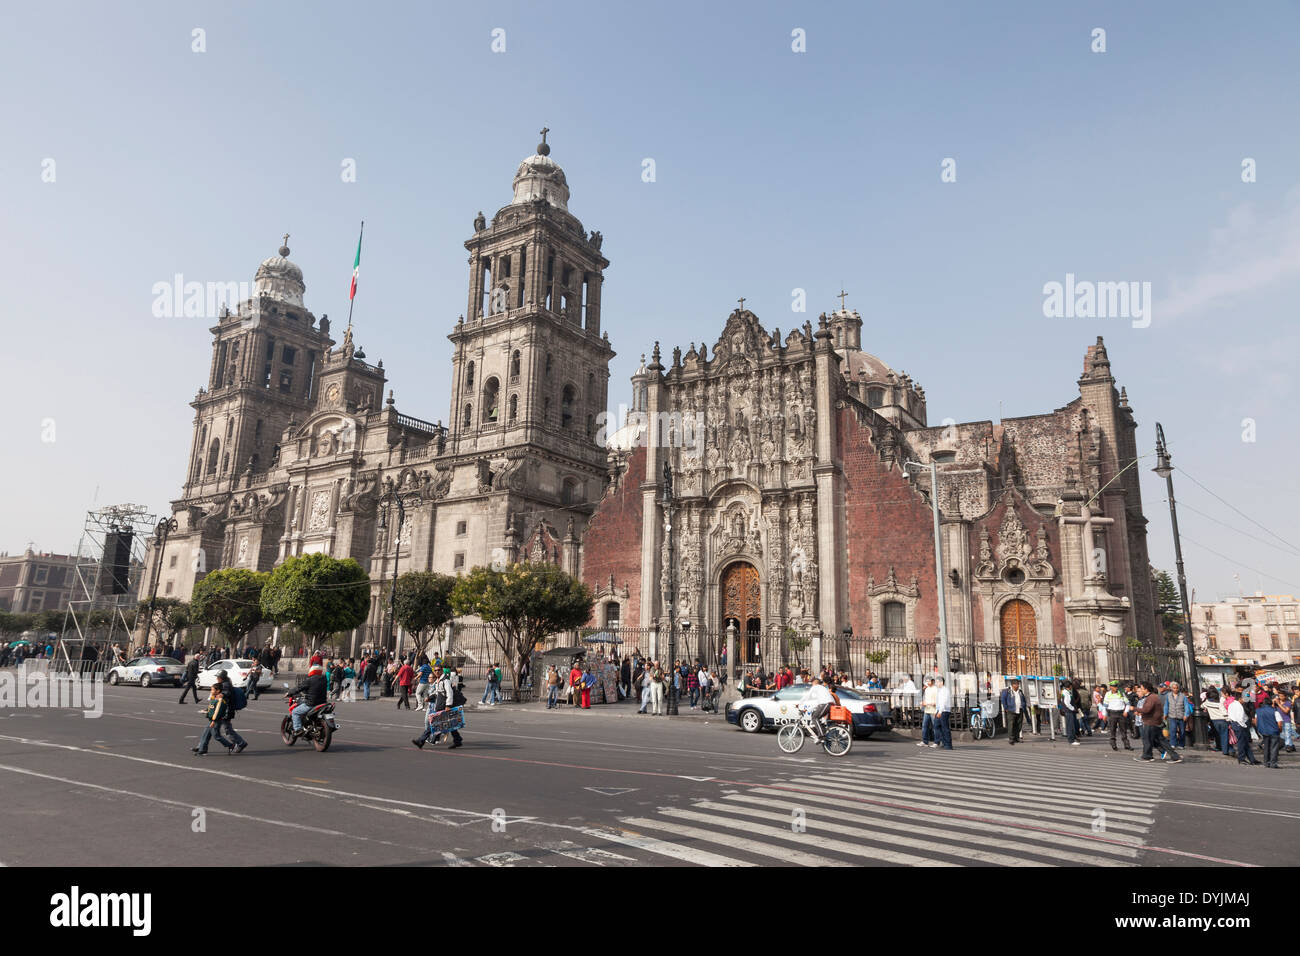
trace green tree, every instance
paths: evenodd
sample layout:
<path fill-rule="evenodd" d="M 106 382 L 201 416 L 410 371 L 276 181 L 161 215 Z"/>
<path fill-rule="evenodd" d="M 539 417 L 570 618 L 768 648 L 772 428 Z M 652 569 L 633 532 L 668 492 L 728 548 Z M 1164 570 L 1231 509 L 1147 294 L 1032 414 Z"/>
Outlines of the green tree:
<path fill-rule="evenodd" d="M 226 568 L 212 571 L 195 583 L 189 606 L 189 617 L 194 623 L 215 628 L 234 647 L 264 619 L 260 601 L 269 575 L 242 568 Z"/>
<path fill-rule="evenodd" d="M 318 641 L 335 632 L 350 630 L 364 624 L 370 609 L 370 580 L 364 569 L 352 558 L 340 560 L 319 553 L 291 557 L 271 572 L 261 594 L 261 607 L 264 618 L 277 624 L 295 623 L 310 640 L 313 650 Z"/>
<path fill-rule="evenodd" d="M 451 620 L 454 614 L 451 604 L 451 595 L 458 579 L 454 576 L 424 571 L 414 571 L 400 575 L 396 582 L 394 600 L 394 620 L 415 638 L 420 653 L 427 653 L 428 644 L 435 633 Z"/>
<path fill-rule="evenodd" d="M 168 641 L 177 632 L 188 628 L 191 622 L 191 613 L 189 604 L 177 598 L 164 597 L 155 599 L 152 620 L 149 621 L 150 643 L 156 641 Z M 136 622 L 143 628 L 149 615 L 149 601 L 142 601 L 136 607 Z M 91 618 L 92 626 L 94 621 L 92 612 Z"/>
<path fill-rule="evenodd" d="M 1158 620 L 1163 636 L 1165 645 L 1173 647 L 1177 645 L 1184 637 L 1184 617 L 1182 611 L 1181 593 L 1175 580 L 1168 571 L 1159 571 L 1155 579 L 1155 596 Z"/>
<path fill-rule="evenodd" d="M 34 630 L 38 631 L 42 639 L 51 632 L 56 634 L 61 631 L 66 612 L 59 610 L 44 610 L 37 613 L 34 620 Z"/>
<path fill-rule="evenodd" d="M 476 615 L 484 621 L 510 667 L 514 689 L 519 687 L 522 668 L 538 642 L 555 632 L 578 628 L 590 618 L 594 601 L 591 591 L 580 581 L 555 565 L 547 563 L 519 562 L 499 571 L 477 566 L 466 575 L 457 579 L 451 595 L 451 608 L 459 615 Z"/>

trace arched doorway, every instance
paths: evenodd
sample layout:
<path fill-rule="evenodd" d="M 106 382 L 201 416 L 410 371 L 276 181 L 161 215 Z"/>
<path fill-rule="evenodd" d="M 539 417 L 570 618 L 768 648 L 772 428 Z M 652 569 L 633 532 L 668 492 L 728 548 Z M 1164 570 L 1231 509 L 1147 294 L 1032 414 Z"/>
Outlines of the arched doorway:
<path fill-rule="evenodd" d="M 724 630 L 734 624 L 740 637 L 740 656 L 742 664 L 757 661 L 761 657 L 760 636 L 762 623 L 761 610 L 761 586 L 758 571 L 751 563 L 741 561 L 733 563 L 724 569 L 720 582 L 722 626 Z"/>
<path fill-rule="evenodd" d="M 1031 605 L 1024 600 L 1014 599 L 1004 604 L 1000 613 L 1003 673 L 1013 675 L 1036 675 L 1040 672 L 1037 651 L 1037 637 L 1036 616 Z"/>

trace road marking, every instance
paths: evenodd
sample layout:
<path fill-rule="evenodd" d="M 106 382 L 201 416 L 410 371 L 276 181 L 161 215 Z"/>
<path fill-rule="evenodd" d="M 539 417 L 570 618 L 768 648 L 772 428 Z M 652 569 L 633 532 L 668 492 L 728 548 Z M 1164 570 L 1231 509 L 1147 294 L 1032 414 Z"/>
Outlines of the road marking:
<path fill-rule="evenodd" d="M 329 781 L 320 779 L 299 777 L 296 776 L 291 779 L 312 783 L 325 784 L 329 783 Z"/>
<path fill-rule="evenodd" d="M 686 837 L 709 843 L 721 843 L 729 848 L 780 859 L 784 862 L 812 867 L 831 866 L 852 866 L 848 862 L 801 852 L 745 839 L 713 831 L 686 826 L 673 822 L 641 818 L 620 819 L 622 824 L 639 828 L 666 830 L 679 837 Z M 746 863 L 732 865 L 754 865 Z"/>
<path fill-rule="evenodd" d="M 584 787 L 585 790 L 591 791 L 606 796 L 616 796 L 635 791 L 641 788 L 591 787 Z"/>
<path fill-rule="evenodd" d="M 595 848 L 583 848 L 570 841 L 556 841 L 537 844 L 539 848 L 563 856 L 594 865 L 603 867 L 609 862 L 624 862 L 635 863 L 636 859 Z"/>
<path fill-rule="evenodd" d="M 708 782 L 717 778 L 710 776 L 699 776 L 677 775 L 680 779 L 685 779 L 697 782 Z"/>
<path fill-rule="evenodd" d="M 747 833 L 766 836 L 783 841 L 815 846 L 820 849 L 887 862 L 913 866 L 960 866 L 964 865 L 873 847 L 867 848 L 851 842 L 821 837 L 810 831 L 796 833 L 789 827 L 789 820 L 782 815 L 776 815 L 785 825 L 781 827 L 766 826 L 743 820 L 686 810 L 669 808 L 660 810 L 665 816 L 692 821 L 715 827 L 728 827 L 743 830 Z M 759 811 L 753 811 L 761 816 L 771 817 Z"/>

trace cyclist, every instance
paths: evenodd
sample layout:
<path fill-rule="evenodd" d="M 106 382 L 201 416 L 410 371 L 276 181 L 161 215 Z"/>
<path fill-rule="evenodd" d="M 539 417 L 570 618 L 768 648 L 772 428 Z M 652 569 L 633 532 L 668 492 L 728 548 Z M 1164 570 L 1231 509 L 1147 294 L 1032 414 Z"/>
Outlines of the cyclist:
<path fill-rule="evenodd" d="M 820 735 L 824 729 L 822 721 L 833 704 L 839 704 L 838 697 L 825 685 L 820 677 L 814 677 L 808 691 L 798 706 L 808 716 Z"/>

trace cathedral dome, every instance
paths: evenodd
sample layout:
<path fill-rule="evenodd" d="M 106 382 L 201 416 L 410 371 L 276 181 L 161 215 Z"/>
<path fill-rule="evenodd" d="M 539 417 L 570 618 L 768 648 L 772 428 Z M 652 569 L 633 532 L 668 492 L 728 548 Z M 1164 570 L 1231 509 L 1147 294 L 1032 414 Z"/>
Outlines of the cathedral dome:
<path fill-rule="evenodd" d="M 844 374 L 851 381 L 855 382 L 860 381 L 885 383 L 897 378 L 893 370 L 881 360 L 871 354 L 858 350 L 850 350 L 845 357 Z"/>
<path fill-rule="evenodd" d="M 301 268 L 287 258 L 291 249 L 286 245 L 281 245 L 277 254 L 262 261 L 255 275 L 255 295 L 264 296 L 302 307 L 305 287 Z"/>
<path fill-rule="evenodd" d="M 511 205 L 525 204 L 542 198 L 556 208 L 566 211 L 569 194 L 566 177 L 561 167 L 549 157 L 550 147 L 545 141 L 545 133 L 550 130 L 543 130 L 543 141 L 538 145 L 536 153 L 524 159 L 517 170 L 513 182 L 513 197 Z"/>

